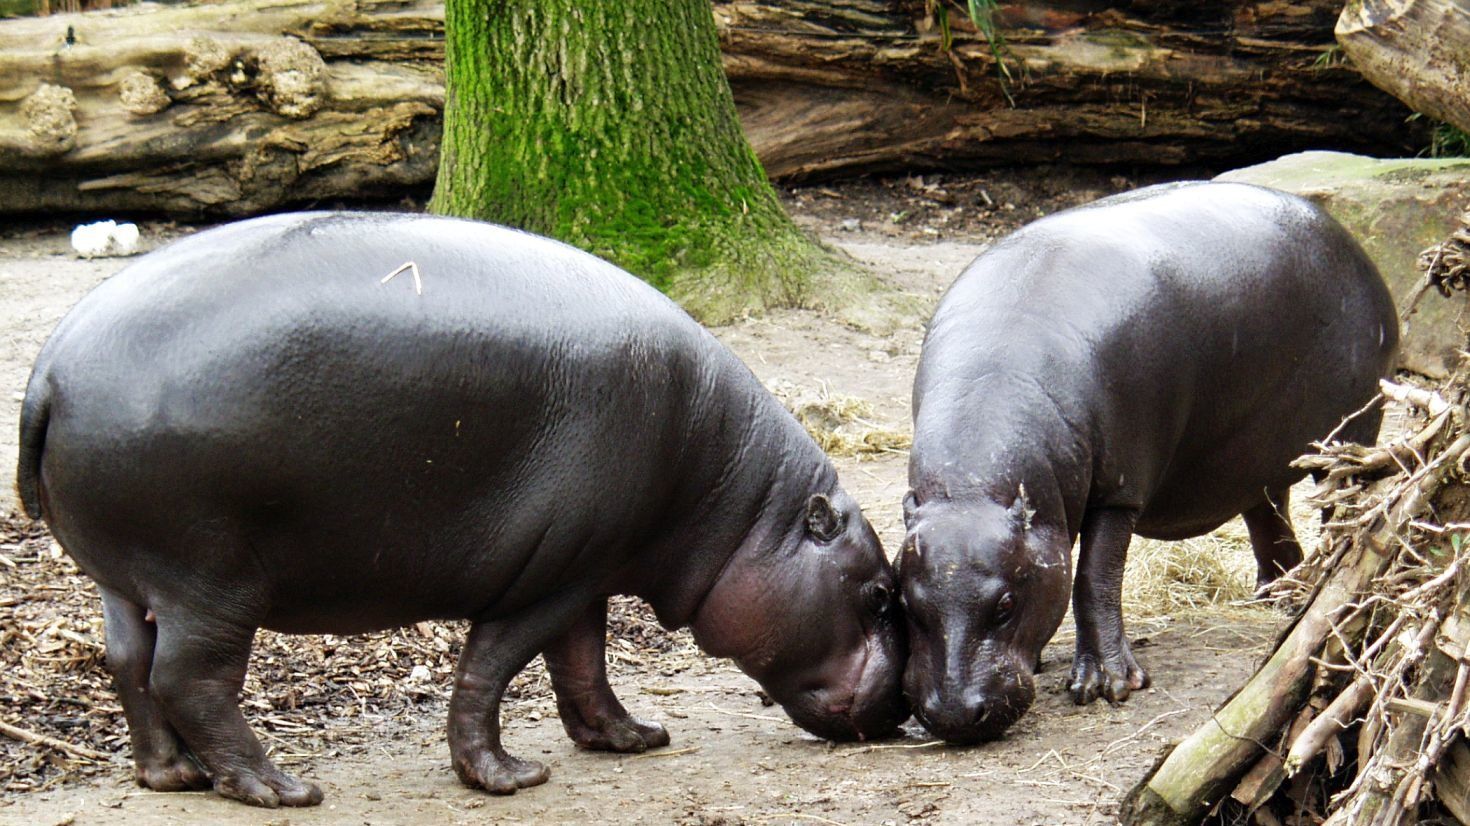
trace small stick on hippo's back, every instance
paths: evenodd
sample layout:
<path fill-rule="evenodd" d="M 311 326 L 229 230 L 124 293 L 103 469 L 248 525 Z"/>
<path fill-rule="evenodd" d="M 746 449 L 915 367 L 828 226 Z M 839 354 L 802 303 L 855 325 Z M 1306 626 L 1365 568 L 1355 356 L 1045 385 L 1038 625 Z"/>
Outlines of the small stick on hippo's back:
<path fill-rule="evenodd" d="M 417 295 L 422 295 L 423 291 L 422 286 L 422 282 L 419 269 L 416 263 L 412 261 L 407 261 L 381 279 L 379 284 L 386 284 L 396 276 L 406 271 L 411 273 L 414 288 Z"/>

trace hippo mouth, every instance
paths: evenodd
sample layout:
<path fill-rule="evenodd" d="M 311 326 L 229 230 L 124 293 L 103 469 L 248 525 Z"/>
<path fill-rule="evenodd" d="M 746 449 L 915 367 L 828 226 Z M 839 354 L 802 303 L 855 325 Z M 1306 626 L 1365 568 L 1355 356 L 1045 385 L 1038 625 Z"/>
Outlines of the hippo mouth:
<path fill-rule="evenodd" d="M 918 686 L 911 698 L 914 716 L 930 733 L 952 745 L 969 745 L 1001 739 L 1005 733 L 1033 704 L 1035 696 L 1035 682 L 1029 670 L 1017 666 L 992 669 L 977 684 L 953 683 L 947 691 L 926 690 Z"/>
<path fill-rule="evenodd" d="M 1005 733 L 1021 714 L 1017 713 L 1005 719 L 991 708 L 984 708 L 973 718 L 966 722 L 955 724 L 942 717 L 931 716 L 931 712 L 921 707 L 915 707 L 914 716 L 927 731 L 950 745 L 967 746 L 1003 739 Z"/>
<path fill-rule="evenodd" d="M 870 636 L 856 689 L 853 695 L 853 704 L 846 712 L 861 740 L 891 736 L 910 715 L 909 705 L 902 691 L 902 668 L 883 651 L 873 651 L 876 644 Z"/>
<path fill-rule="evenodd" d="M 796 723 L 816 736 L 835 741 L 863 741 L 892 735 L 910 714 L 901 689 L 901 675 L 881 643 L 881 631 L 875 630 L 865 641 L 861 658 L 851 672 L 856 677 L 839 682 L 846 689 L 816 688 L 801 692 L 796 700 L 783 706 Z"/>

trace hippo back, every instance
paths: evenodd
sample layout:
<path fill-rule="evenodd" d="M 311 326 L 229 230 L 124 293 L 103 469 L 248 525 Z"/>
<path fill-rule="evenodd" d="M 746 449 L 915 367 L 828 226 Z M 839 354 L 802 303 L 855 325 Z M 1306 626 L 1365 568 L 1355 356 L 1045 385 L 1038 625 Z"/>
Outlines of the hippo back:
<path fill-rule="evenodd" d="M 1146 534 L 1154 517 L 1179 524 L 1159 528 L 1162 534 L 1190 535 L 1230 517 L 1260 497 L 1260 490 L 1299 477 L 1287 464 L 1374 395 L 1378 378 L 1390 371 L 1398 340 L 1392 299 L 1372 263 L 1343 228 L 1316 206 L 1295 196 L 1249 185 L 1195 182 L 1146 188 L 1037 220 L 983 253 L 952 286 L 931 321 L 915 386 L 916 452 L 920 470 L 967 453 L 973 460 L 959 463 L 982 478 L 992 474 L 976 466 L 1011 450 L 1003 444 L 1019 432 L 1046 450 L 1068 453 L 1050 463 L 1067 471 L 1060 483 L 1090 502 L 1147 508 L 1139 528 Z M 1348 432 L 1348 438 L 1374 438 L 1378 418 L 1371 414 Z M 983 434 L 954 426 L 957 420 L 988 423 Z M 1012 394 L 1041 401 L 1020 404 Z M 1081 511 L 1069 514 L 1074 530 Z"/>
<path fill-rule="evenodd" d="M 815 446 L 803 450 L 797 426 L 724 347 L 657 291 L 604 262 L 559 243 L 497 226 L 416 215 L 310 213 L 248 221 L 200 233 L 141 259 L 90 294 L 64 319 L 42 352 L 27 395 L 32 418 L 46 421 L 39 485 L 51 527 L 90 575 L 122 593 L 259 577 L 269 625 L 287 630 L 352 630 L 393 625 L 427 616 L 471 616 L 513 610 L 566 583 L 568 574 L 607 578 L 669 528 L 669 514 L 693 508 L 728 462 L 724 455 L 760 423 L 781 449 L 825 467 Z M 734 480 L 724 491 L 740 534 L 754 517 L 765 482 Z M 158 568 L 190 572 L 163 578 Z"/>

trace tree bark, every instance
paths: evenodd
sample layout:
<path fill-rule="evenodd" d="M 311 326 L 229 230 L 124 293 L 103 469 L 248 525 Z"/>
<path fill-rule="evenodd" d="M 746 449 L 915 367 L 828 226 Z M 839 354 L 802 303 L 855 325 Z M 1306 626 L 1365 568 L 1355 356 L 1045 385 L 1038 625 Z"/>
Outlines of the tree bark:
<path fill-rule="evenodd" d="M 587 3 L 582 0 L 527 0 L 519 3 L 447 0 L 447 94 L 441 160 L 431 210 L 442 213 L 488 220 L 555 237 L 606 258 L 668 290 L 703 318 L 725 319 L 747 308 L 804 303 L 813 267 L 832 269 L 837 259 L 811 241 L 788 218 L 743 134 L 724 72 L 708 0 L 622 0 L 616 3 Z"/>
<path fill-rule="evenodd" d="M 1363 0 L 1346 4 L 1335 31 L 1344 51 L 1367 79 L 1420 112 L 1470 133 L 1470 50 L 1470 5 L 1462 0 Z"/>
<path fill-rule="evenodd" d="M 1153 0 L 1110 5 L 1098 0 L 1029 0 L 1002 4 L 997 20 L 1004 42 L 995 46 L 1011 78 L 1002 82 L 995 55 L 952 0 L 945 6 L 951 42 L 923 0 L 721 0 L 713 5 L 725 65 L 747 135 L 770 176 L 789 179 L 912 169 L 959 169 L 1002 163 L 1053 161 L 1142 164 L 1246 162 L 1308 147 L 1410 155 L 1428 143 L 1426 124 L 1404 122 L 1410 111 L 1360 78 L 1335 52 L 1330 31 L 1341 0 L 1264 0 L 1201 4 Z M 323 199 L 395 194 L 434 180 L 442 108 L 443 10 L 434 0 L 233 0 L 195 7 L 143 7 L 0 22 L 0 213 L 50 210 L 235 215 Z"/>

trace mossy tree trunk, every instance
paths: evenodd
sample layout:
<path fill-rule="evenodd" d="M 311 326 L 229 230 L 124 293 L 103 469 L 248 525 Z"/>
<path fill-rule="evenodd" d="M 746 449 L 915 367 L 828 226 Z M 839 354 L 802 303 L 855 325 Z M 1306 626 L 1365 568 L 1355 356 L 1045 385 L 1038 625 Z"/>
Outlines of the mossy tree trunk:
<path fill-rule="evenodd" d="M 446 5 L 446 103 L 440 165 L 432 211 L 493 221 L 555 237 L 609 259 L 671 293 L 705 320 L 722 320 L 749 308 L 807 302 L 813 272 L 835 266 L 836 258 L 807 238 L 787 217 L 741 129 L 723 68 L 708 0 L 625 0 L 621 2 L 449 0 Z"/>

